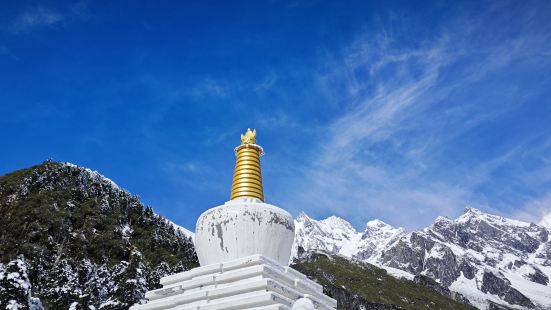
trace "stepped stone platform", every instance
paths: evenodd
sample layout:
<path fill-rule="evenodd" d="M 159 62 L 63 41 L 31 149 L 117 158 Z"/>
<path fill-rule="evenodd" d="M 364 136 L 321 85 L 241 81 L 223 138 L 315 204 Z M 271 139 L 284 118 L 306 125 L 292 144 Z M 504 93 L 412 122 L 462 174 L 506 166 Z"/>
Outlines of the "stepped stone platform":
<path fill-rule="evenodd" d="M 232 309 L 277 310 L 291 310 L 294 302 L 301 298 L 308 298 L 313 302 L 315 309 L 330 310 L 337 308 L 336 300 L 324 295 L 322 286 L 309 279 L 299 272 L 287 266 L 283 266 L 273 259 L 260 255 L 254 255 L 229 261 L 198 267 L 191 270 L 161 278 L 163 288 L 147 292 L 145 297 L 150 301 L 145 304 L 131 306 L 131 310 L 228 310 Z"/>

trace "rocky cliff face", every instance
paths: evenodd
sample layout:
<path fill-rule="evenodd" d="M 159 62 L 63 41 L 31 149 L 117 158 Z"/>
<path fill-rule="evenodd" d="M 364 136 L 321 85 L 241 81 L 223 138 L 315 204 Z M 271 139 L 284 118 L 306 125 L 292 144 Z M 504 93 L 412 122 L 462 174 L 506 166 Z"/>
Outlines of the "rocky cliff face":
<path fill-rule="evenodd" d="M 462 216 L 454 220 L 439 216 L 431 226 L 420 231 L 406 232 L 402 229 L 393 227 L 380 221 L 372 221 L 367 224 L 365 231 L 359 232 L 342 219 L 332 218 L 321 221 L 314 220 L 302 214 L 296 219 L 297 233 L 294 254 L 298 255 L 298 249 L 321 251 L 375 264 L 386 269 L 393 274 L 411 279 L 422 276 L 432 279 L 440 285 L 465 296 L 473 304 L 482 309 L 501 305 L 515 309 L 551 309 L 551 288 L 550 284 L 551 270 L 551 242 L 549 237 L 550 231 L 545 227 L 488 214 L 472 208 L 467 208 Z"/>

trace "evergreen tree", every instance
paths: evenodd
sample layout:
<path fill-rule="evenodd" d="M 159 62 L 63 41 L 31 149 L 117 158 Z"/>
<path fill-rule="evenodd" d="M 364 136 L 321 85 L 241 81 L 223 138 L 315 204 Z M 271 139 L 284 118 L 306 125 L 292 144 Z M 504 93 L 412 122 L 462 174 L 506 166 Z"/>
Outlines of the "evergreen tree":
<path fill-rule="evenodd" d="M 79 297 L 82 293 L 78 280 L 78 276 L 72 267 L 66 259 L 60 259 L 51 272 L 49 272 L 48 280 L 48 285 L 49 289 L 45 290 L 44 295 L 48 298 L 51 308 L 56 309 L 68 309 L 74 302 L 78 301 Z"/>
<path fill-rule="evenodd" d="M 101 265 L 97 270 L 96 279 L 95 279 L 97 294 L 99 302 L 98 307 L 104 303 L 107 302 L 111 294 L 114 290 L 114 285 L 113 274 L 115 274 L 114 270 L 112 270 L 116 268 L 109 268 L 105 265 Z"/>
<path fill-rule="evenodd" d="M 145 268 L 142 256 L 138 250 L 134 248 L 131 252 L 129 263 L 123 274 L 118 285 L 118 291 L 114 294 L 117 294 L 122 305 L 127 308 L 137 303 L 141 303 L 145 301 L 144 296 L 147 290 L 147 285 L 145 273 L 144 274 Z"/>
<path fill-rule="evenodd" d="M 99 305 L 99 290 L 98 283 L 96 266 L 87 259 L 82 259 L 77 269 L 78 281 L 82 289 L 82 293 L 78 296 L 78 300 L 72 305 L 75 310 L 87 309 L 86 310 L 95 308 L 95 305 Z"/>
<path fill-rule="evenodd" d="M 31 294 L 31 286 L 27 272 L 27 265 L 23 256 L 19 256 L 16 260 L 11 261 L 6 265 L 4 270 L 0 270 L 0 308 L 8 310 L 30 310 Z"/>
<path fill-rule="evenodd" d="M 148 289 L 151 289 L 162 286 L 160 284 L 160 280 L 162 277 L 173 273 L 170 266 L 165 262 L 161 262 L 158 266 L 154 268 L 148 273 L 147 278 L 147 283 L 149 283 Z"/>
<path fill-rule="evenodd" d="M 146 270 L 141 253 L 135 248 L 131 250 L 130 255 L 129 262 L 124 261 L 120 264 L 115 273 L 114 280 L 115 283 L 113 291 L 108 301 L 100 306 L 100 309 L 105 310 L 118 310 L 127 309 L 131 306 L 137 303 L 142 303 L 145 301 L 144 296 L 148 288 L 147 285 L 145 270 Z"/>
<path fill-rule="evenodd" d="M 122 289 L 118 287 L 124 279 L 124 275 L 128 266 L 128 262 L 123 261 L 109 269 L 104 268 L 103 271 L 105 271 L 107 276 L 108 280 L 105 287 L 105 295 L 103 295 L 107 298 L 103 300 L 99 307 L 100 310 L 120 310 L 125 309 L 122 305 L 123 293 Z"/>

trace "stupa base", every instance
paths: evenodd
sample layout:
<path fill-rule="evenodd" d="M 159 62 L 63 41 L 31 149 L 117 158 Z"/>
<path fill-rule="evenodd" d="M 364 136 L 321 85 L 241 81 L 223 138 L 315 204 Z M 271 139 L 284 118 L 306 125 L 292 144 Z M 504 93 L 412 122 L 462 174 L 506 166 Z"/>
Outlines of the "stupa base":
<path fill-rule="evenodd" d="M 245 309 L 268 310 L 290 310 L 294 302 L 300 298 L 307 298 L 313 301 L 315 309 L 328 310 L 336 309 L 337 304 L 336 300 L 324 295 L 322 286 L 310 280 L 306 276 L 291 268 L 280 264 L 274 260 L 261 255 L 254 255 L 222 263 L 198 267 L 192 270 L 168 276 L 161 279 L 163 288 L 147 292 L 146 297 L 150 301 L 145 304 L 132 306 L 130 310 L 202 310 Z"/>

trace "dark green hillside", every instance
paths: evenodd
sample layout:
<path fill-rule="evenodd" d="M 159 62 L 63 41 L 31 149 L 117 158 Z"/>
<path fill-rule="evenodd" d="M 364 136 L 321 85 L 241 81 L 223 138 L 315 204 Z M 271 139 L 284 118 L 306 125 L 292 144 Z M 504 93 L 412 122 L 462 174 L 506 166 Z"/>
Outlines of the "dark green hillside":
<path fill-rule="evenodd" d="M 397 279 L 392 276 L 388 275 L 386 271 L 369 264 L 358 262 L 354 262 L 338 257 L 329 257 L 318 253 L 306 259 L 304 259 L 292 267 L 323 285 L 326 293 L 339 301 L 339 309 L 347 310 L 358 309 L 439 309 L 443 310 L 462 309 L 475 309 L 467 305 L 460 303 L 412 281 Z"/>
<path fill-rule="evenodd" d="M 177 230 L 166 220 L 154 214 L 151 208 L 144 206 L 138 198 L 119 188 L 109 180 L 92 171 L 69 164 L 47 161 L 40 165 L 14 172 L 0 177 L 0 256 L 0 262 L 5 265 L 19 257 L 28 268 L 28 274 L 32 289 L 32 296 L 39 297 L 46 309 L 68 309 L 70 305 L 76 302 L 76 309 L 87 309 L 91 306 L 97 309 L 127 309 L 128 305 L 143 298 L 144 291 L 158 286 L 159 277 L 165 274 L 191 268 L 198 265 L 192 241 Z M 136 287 L 124 289 L 137 291 L 132 297 L 115 295 L 117 290 L 121 290 L 128 279 L 135 279 Z"/>

